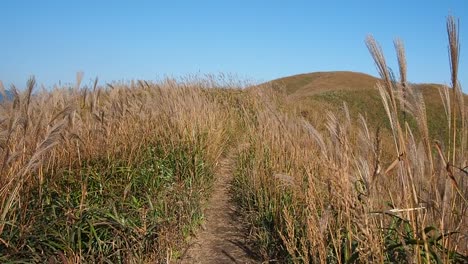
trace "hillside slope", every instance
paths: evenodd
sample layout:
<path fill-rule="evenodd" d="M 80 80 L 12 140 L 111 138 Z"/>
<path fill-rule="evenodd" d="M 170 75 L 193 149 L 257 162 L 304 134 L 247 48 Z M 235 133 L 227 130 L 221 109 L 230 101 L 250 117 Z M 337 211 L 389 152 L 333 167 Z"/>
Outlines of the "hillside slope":
<path fill-rule="evenodd" d="M 376 84 L 380 79 L 367 74 L 355 72 L 343 71 L 335 71 L 333 72 L 316 72 L 312 73 L 296 75 L 273 80 L 260 86 L 278 91 L 287 95 L 288 100 L 287 107 L 290 111 L 293 111 L 320 126 L 326 118 L 326 110 L 337 111 L 346 102 L 352 116 L 357 117 L 358 113 L 364 115 L 372 127 L 389 127 L 386 116 Z M 443 123 L 445 119 L 443 105 L 439 93 L 440 84 L 412 84 L 411 89 L 420 89 L 423 95 L 426 105 L 426 109 L 429 121 L 429 129 L 431 134 L 434 138 L 441 139 L 446 138 L 445 124 Z M 414 120 L 408 116 L 408 122 L 413 126 Z M 465 104 L 468 103 L 468 99 L 465 95 Z"/>
<path fill-rule="evenodd" d="M 288 95 L 303 96 L 308 96 L 326 91 L 337 90 L 357 90 L 370 89 L 374 86 L 378 79 L 370 75 L 355 72 L 343 71 L 337 71 L 333 72 L 318 72 L 295 75 L 274 80 L 268 83 L 278 87 L 284 87 L 285 91 Z"/>

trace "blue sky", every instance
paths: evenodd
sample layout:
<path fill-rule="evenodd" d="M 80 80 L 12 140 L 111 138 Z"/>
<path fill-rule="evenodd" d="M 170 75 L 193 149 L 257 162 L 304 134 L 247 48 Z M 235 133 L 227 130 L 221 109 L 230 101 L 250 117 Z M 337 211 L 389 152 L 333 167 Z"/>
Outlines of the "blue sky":
<path fill-rule="evenodd" d="M 0 79 L 7 86 L 13 83 L 22 88 L 28 77 L 34 73 L 39 83 L 50 86 L 59 81 L 66 83 L 74 82 L 76 71 L 84 71 L 86 82 L 98 75 L 102 83 L 114 80 L 153 79 L 167 75 L 176 76 L 202 73 L 230 73 L 246 79 L 264 81 L 295 74 L 318 71 L 347 70 L 363 72 L 376 75 L 376 70 L 364 42 L 366 36 L 371 33 L 381 44 L 391 67 L 397 70 L 392 42 L 395 37 L 400 37 L 406 45 L 410 81 L 449 83 L 449 70 L 445 21 L 448 13 L 460 18 L 461 57 L 460 76 L 463 85 L 468 87 L 468 50 L 468 1 L 377 1 L 202 1 L 38 1 L 6 0 L 0 2 Z"/>

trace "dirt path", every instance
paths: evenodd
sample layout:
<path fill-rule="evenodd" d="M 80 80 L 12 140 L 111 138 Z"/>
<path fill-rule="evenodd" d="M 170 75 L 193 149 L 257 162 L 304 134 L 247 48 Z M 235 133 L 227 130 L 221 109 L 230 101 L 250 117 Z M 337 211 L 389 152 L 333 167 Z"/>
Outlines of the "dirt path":
<path fill-rule="evenodd" d="M 212 196 L 209 200 L 205 212 L 205 223 L 195 238 L 193 238 L 191 244 L 180 262 L 181 264 L 202 263 L 259 263 L 254 254 L 250 249 L 247 242 L 247 226 L 243 224 L 234 202 L 231 198 L 230 190 L 230 186 L 233 176 L 233 165 L 234 159 L 231 154 L 227 157 L 222 159 L 219 168 L 216 173 L 217 180 L 215 182 Z"/>

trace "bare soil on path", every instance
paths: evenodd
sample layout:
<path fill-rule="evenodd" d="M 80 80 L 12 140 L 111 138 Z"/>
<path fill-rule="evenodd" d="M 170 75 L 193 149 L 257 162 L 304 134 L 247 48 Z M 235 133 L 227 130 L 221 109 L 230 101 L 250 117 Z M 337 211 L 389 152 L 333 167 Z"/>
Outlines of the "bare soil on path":
<path fill-rule="evenodd" d="M 215 176 L 216 178 L 212 195 L 207 203 L 207 207 L 205 211 L 205 222 L 201 229 L 192 240 L 188 248 L 182 257 L 179 263 L 183 264 L 200 263 L 206 264 L 217 263 L 259 263 L 261 262 L 251 249 L 248 242 L 248 226 L 242 222 L 242 218 L 233 199 L 230 191 L 231 184 L 233 177 L 234 160 L 231 154 L 222 159 Z"/>

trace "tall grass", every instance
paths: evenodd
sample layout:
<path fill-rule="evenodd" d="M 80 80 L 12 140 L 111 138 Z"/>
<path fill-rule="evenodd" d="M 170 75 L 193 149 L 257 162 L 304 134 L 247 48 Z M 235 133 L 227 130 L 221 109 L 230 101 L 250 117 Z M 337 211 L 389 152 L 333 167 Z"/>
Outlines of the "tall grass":
<path fill-rule="evenodd" d="M 228 78 L 224 82 L 212 77 L 116 84 L 99 87 L 97 79 L 90 87 L 81 87 L 82 74 L 78 74 L 75 87 L 35 91 L 36 84 L 32 78 L 22 93 L 12 86 L 13 100 L 0 103 L 0 262 L 64 262 L 64 263 L 168 263 L 180 258 L 185 241 L 203 220 L 203 205 L 213 186 L 214 171 L 220 158 L 229 148 L 237 151 L 233 191 L 250 224 L 257 249 L 265 259 L 282 263 L 450 263 L 468 261 L 467 197 L 467 151 L 468 150 L 467 106 L 458 80 L 459 41 L 457 21 L 450 17 L 446 23 L 449 39 L 451 86 L 439 89 L 443 106 L 446 139 L 435 140 L 429 130 L 429 121 L 421 89 L 409 83 L 403 41 L 394 41 L 400 71 L 399 79 L 389 70 L 381 47 L 371 36 L 365 41 L 382 78 L 376 85 L 381 101 L 381 109 L 370 115 L 353 115 L 346 102 L 335 107 L 338 111 L 322 111 L 314 108 L 315 124 L 295 112 L 297 101 L 267 85 L 240 90 L 241 85 Z M 321 95 L 328 103 L 342 95 L 337 92 Z M 380 112 L 379 122 L 371 122 L 365 116 L 375 117 Z M 370 124 L 387 122 L 378 128 Z"/>
<path fill-rule="evenodd" d="M 78 73 L 76 86 L 48 91 L 33 91 L 36 82 L 31 78 L 24 92 L 19 92 L 13 87 L 14 100 L 0 104 L 0 167 L 0 262 L 16 261 L 37 262 L 96 263 L 121 263 L 166 262 L 178 258 L 185 240 L 203 219 L 202 205 L 210 190 L 213 180 L 213 171 L 226 146 L 230 143 L 230 131 L 234 124 L 232 114 L 224 104 L 235 93 L 222 92 L 215 87 L 219 81 L 209 79 L 165 80 L 157 83 L 137 82 L 126 84 L 110 84 L 106 87 L 99 87 L 96 80 L 92 87 L 80 87 L 82 75 Z"/>
<path fill-rule="evenodd" d="M 378 129 L 373 129 L 362 115 L 352 117 L 345 103 L 339 112 L 321 113 L 326 125 L 317 127 L 297 116 L 282 110 L 278 105 L 288 104 L 288 98 L 280 94 L 270 94 L 271 100 L 257 91 L 258 103 L 247 119 L 252 120 L 248 127 L 248 145 L 239 151 L 235 184 L 237 198 L 250 217 L 258 248 L 263 253 L 264 258 L 281 262 L 304 263 L 460 263 L 468 261 L 467 196 L 467 133 L 466 124 L 467 112 L 457 75 L 459 51 L 458 28 L 453 18 L 449 16 L 447 24 L 451 69 L 451 89 L 444 87 L 440 91 L 445 108 L 449 139 L 438 141 L 430 138 L 426 109 L 421 91 L 407 81 L 405 52 L 402 41 L 395 41 L 401 79 L 396 80 L 388 67 L 381 48 L 371 36 L 365 41 L 381 76 L 381 81 L 376 84 L 391 133 Z M 416 123 L 416 129 L 409 125 L 410 116 Z"/>

